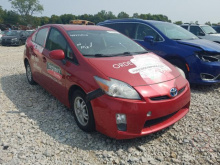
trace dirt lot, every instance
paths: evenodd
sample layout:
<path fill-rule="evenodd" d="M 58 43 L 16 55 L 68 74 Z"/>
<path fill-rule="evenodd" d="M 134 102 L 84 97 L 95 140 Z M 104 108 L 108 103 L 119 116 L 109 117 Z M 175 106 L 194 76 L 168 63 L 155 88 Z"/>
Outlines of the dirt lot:
<path fill-rule="evenodd" d="M 25 73 L 23 62 L 23 56 L 24 46 L 16 47 L 6 47 L 0 46 L 0 164 L 16 165 L 31 164 L 52 164 L 84 164 L 162 164 L 220 164 L 220 85 L 206 86 L 195 86 L 191 88 L 191 103 L 190 112 L 181 120 L 173 126 L 154 134 L 147 136 L 131 140 L 123 140 L 119 141 L 111 139 L 97 132 L 90 134 L 85 133 L 78 128 L 70 111 L 63 105 L 46 91 L 38 85 L 32 86 L 27 83 Z"/>

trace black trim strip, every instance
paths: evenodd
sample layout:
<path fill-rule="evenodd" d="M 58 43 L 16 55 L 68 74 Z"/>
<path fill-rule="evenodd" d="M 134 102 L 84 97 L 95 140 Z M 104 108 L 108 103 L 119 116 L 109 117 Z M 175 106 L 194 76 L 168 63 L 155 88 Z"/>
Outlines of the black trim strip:
<path fill-rule="evenodd" d="M 86 101 L 87 102 L 91 101 L 92 100 L 105 94 L 102 89 L 98 88 L 100 89 L 98 89 L 87 94 Z"/>

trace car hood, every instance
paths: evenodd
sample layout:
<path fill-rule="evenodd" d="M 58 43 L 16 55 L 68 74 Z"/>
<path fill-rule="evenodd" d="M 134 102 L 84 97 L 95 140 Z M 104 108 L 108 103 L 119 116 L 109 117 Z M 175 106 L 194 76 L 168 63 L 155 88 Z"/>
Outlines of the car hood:
<path fill-rule="evenodd" d="M 177 41 L 178 43 L 191 46 L 197 47 L 203 49 L 204 51 L 215 52 L 220 52 L 220 44 L 207 40 L 203 39 L 196 39 L 194 40 L 181 40 Z"/>
<path fill-rule="evenodd" d="M 145 53 L 147 54 L 128 56 L 113 57 L 97 58 L 92 58 L 88 59 L 90 63 L 100 71 L 106 75 L 107 77 L 116 79 L 127 83 L 132 86 L 138 86 L 149 85 L 171 80 L 174 79 L 180 75 L 179 71 L 171 64 L 165 60 L 158 56 L 152 53 Z"/>

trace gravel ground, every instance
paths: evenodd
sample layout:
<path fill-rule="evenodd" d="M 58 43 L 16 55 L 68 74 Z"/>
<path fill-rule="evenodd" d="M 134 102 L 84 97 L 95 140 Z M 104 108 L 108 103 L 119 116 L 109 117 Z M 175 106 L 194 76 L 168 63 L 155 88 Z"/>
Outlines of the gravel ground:
<path fill-rule="evenodd" d="M 220 119 L 219 115 L 220 109 L 220 85 L 206 86 L 192 86 L 191 91 L 192 94 L 190 112 L 181 120 L 174 125 L 157 133 L 135 139 L 118 141 L 107 137 L 97 132 L 91 134 L 85 133 L 78 128 L 70 111 L 56 99 L 41 87 L 39 85 L 33 86 L 29 85 L 26 80 L 25 71 L 23 63 L 23 54 L 24 46 L 16 47 L 6 47 L 0 46 L 0 163 L 5 165 L 42 164 L 52 165 L 59 164 L 81 164 L 85 165 L 92 164 L 183 164 L 220 164 Z"/>

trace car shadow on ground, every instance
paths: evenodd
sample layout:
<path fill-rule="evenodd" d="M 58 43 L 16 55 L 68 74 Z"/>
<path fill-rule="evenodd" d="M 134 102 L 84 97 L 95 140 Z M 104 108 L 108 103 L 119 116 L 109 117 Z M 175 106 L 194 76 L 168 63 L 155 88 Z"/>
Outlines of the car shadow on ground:
<path fill-rule="evenodd" d="M 126 140 L 118 140 L 112 139 L 102 134 L 97 132 L 91 133 L 86 133 L 79 129 L 77 126 L 71 111 L 62 104 L 54 97 L 51 95 L 44 89 L 41 86 L 37 85 L 32 86 L 28 84 L 25 74 L 13 75 L 1 78 L 0 82 L 3 90 L 5 94 L 16 107 L 16 110 L 10 110 L 6 112 L 16 115 L 21 115 L 29 121 L 34 121 L 41 131 L 42 131 L 51 137 L 57 142 L 68 145 L 74 147 L 80 148 L 84 150 L 105 150 L 114 152 L 120 149 L 127 150 L 131 147 L 137 147 L 143 144 L 149 143 L 154 140 L 160 140 L 161 138 L 172 126 L 165 129 L 156 133 L 146 136 L 134 139 Z"/>

